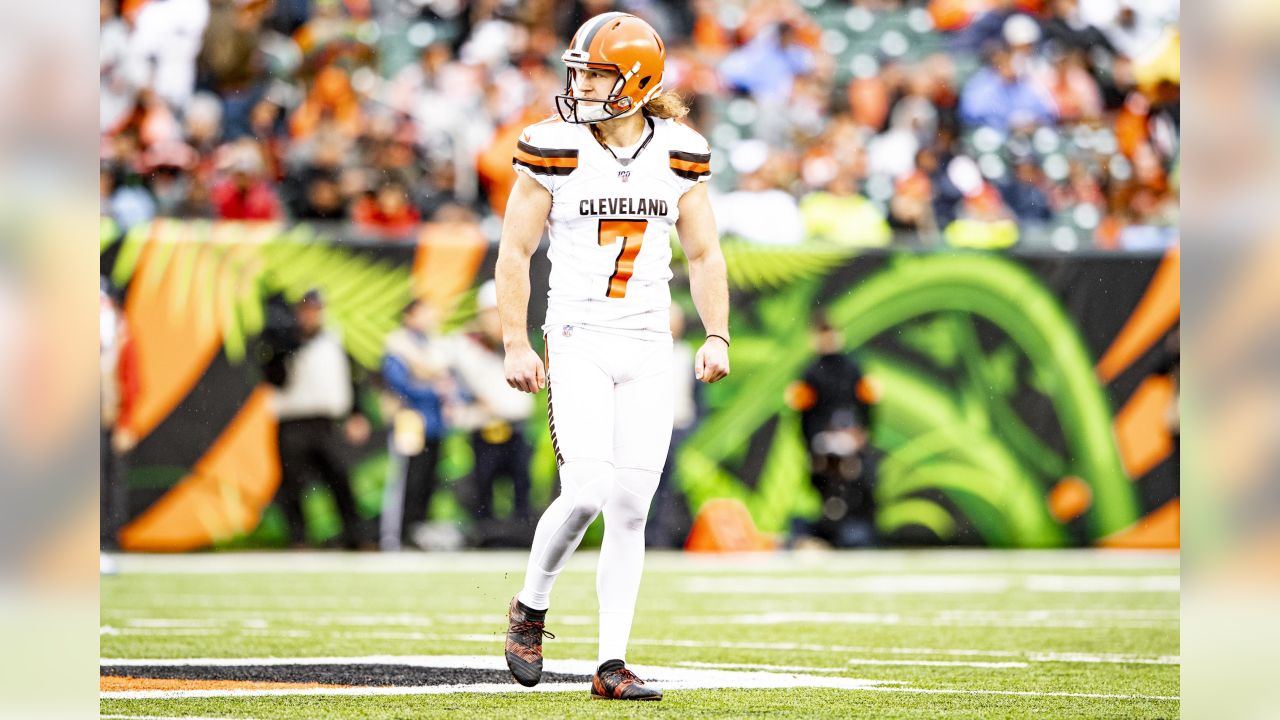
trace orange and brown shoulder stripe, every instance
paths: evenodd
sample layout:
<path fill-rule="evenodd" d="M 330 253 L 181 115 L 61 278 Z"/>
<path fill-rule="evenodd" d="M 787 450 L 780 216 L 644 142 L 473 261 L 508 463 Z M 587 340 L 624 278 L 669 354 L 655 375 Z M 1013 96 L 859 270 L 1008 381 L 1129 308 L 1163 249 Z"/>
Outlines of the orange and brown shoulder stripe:
<path fill-rule="evenodd" d="M 517 141 L 517 146 L 513 159 L 513 163 L 527 168 L 536 174 L 555 175 L 567 175 L 573 172 L 578 166 L 578 149 L 564 149 L 542 148 L 533 146 L 521 139 Z"/>
<path fill-rule="evenodd" d="M 700 178 L 710 175 L 710 153 L 702 154 L 671 150 L 669 154 L 670 168 L 677 175 L 685 179 L 696 181 Z"/>

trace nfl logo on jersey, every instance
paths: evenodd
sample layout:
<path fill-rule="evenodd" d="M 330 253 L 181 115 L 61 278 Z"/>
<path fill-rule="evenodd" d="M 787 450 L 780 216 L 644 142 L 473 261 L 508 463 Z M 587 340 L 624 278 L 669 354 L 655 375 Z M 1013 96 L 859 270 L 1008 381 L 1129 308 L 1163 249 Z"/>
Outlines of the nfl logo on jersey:
<path fill-rule="evenodd" d="M 631 171 L 626 169 L 618 171 L 618 176 L 623 182 L 627 182 L 631 174 Z"/>

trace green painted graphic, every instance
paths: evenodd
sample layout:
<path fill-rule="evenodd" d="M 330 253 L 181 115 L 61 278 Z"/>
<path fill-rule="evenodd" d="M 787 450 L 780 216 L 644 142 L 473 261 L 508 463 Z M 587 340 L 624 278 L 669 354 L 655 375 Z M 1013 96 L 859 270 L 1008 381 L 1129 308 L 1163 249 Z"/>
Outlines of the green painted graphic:
<path fill-rule="evenodd" d="M 785 388 L 813 361 L 808 321 L 820 307 L 882 390 L 873 414 L 873 444 L 884 453 L 877 486 L 878 528 L 886 537 L 913 527 L 941 542 L 977 541 L 999 547 L 1050 547 L 1093 542 L 1130 527 L 1155 505 L 1126 473 L 1112 426 L 1120 402 L 1093 372 L 1098 349 L 1088 347 L 1080 329 L 1096 319 L 1070 314 L 1062 298 L 1074 288 L 1055 288 L 1025 260 L 999 253 L 886 253 L 858 256 L 851 250 L 823 245 L 768 249 L 726 239 L 724 246 L 734 298 L 732 377 L 706 389 L 707 414 L 677 455 L 677 478 L 693 511 L 710 498 L 742 499 L 761 531 L 783 532 L 793 517 L 811 517 L 819 511 L 797 414 L 784 405 Z M 161 230 L 144 228 L 103 244 L 104 273 L 120 286 L 129 283 L 146 243 L 201 242 L 223 266 L 232 265 L 235 292 L 221 293 L 225 356 L 234 366 L 244 365 L 254 335 L 263 328 L 264 298 L 276 292 L 295 299 L 312 286 L 326 291 L 331 316 L 353 356 L 365 367 L 377 368 L 383 337 L 396 326 L 398 310 L 410 296 L 415 246 L 371 246 L 331 241 L 303 227 L 240 242 L 215 225 L 169 223 Z M 555 464 L 540 406 L 527 425 L 534 443 L 534 500 L 545 502 L 553 495 Z M 1066 478 L 1079 478 L 1092 493 L 1085 514 L 1071 526 L 1054 518 L 1047 499 L 1052 488 Z M 445 487 L 470 472 L 470 453 L 461 452 L 444 459 Z M 474 287 L 459 300 L 448 326 L 462 326 L 474 311 Z M 376 471 L 364 470 L 359 485 L 364 506 L 377 501 Z M 194 459 L 193 457 L 141 457 L 138 468 L 190 464 Z M 677 304 L 693 310 L 681 269 L 672 288 Z M 213 297 L 192 297 L 185 312 L 209 312 Z M 1134 272 L 1126 269 L 1099 282 L 1133 283 Z M 459 512 L 453 503 L 441 503 L 437 511 L 451 516 Z M 1113 309 L 1120 322 L 1132 311 L 1132 304 Z M 529 317 L 541 317 L 543 300 L 536 298 Z M 533 272 L 547 272 L 546 259 L 537 257 Z M 167 262 L 162 249 L 149 262 Z M 376 448 L 367 467 L 379 467 Z"/>

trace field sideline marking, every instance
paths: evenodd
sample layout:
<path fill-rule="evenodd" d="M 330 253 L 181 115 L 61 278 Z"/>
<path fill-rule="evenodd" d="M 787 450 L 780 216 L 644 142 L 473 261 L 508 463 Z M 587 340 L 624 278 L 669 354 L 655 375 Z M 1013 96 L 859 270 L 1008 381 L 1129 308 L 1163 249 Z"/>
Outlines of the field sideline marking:
<path fill-rule="evenodd" d="M 261 690 L 169 690 L 111 691 L 99 692 L 102 699 L 153 699 L 311 695 L 418 695 L 466 692 L 496 693 L 527 692 L 585 692 L 585 683 L 545 683 L 526 691 L 513 683 L 478 683 L 474 684 L 406 687 L 298 688 Z M 787 688 L 804 687 L 854 689 L 881 684 L 880 680 L 762 672 L 740 672 L 711 669 L 696 669 L 641 665 L 631 665 L 634 671 L 670 689 L 754 688 Z M 174 661 L 150 659 L 143 660 L 103 661 L 104 666 L 129 667 L 147 665 L 211 666 L 228 667 L 264 665 L 407 665 L 417 667 L 431 667 L 506 670 L 505 660 L 501 656 L 485 655 L 481 656 L 371 656 L 363 657 L 188 659 Z M 597 666 L 594 660 L 559 659 L 546 661 L 546 669 L 551 672 L 591 676 Z"/>
<path fill-rule="evenodd" d="M 634 665 L 636 672 L 671 690 L 819 687 L 837 689 L 930 694 L 991 695 L 1029 697 L 1063 697 L 1093 699 L 1178 701 L 1178 697 L 1137 694 L 1113 694 L 1040 691 L 941 689 L 906 687 L 901 682 L 769 672 L 750 672 L 673 667 Z M 583 692 L 583 683 L 550 683 L 523 690 L 510 683 L 483 683 L 471 685 L 450 685 L 406 687 L 305 688 L 266 690 L 113 691 L 100 693 L 101 699 L 158 699 L 316 695 L 329 696 L 416 695 L 460 693 Z M 103 662 L 115 666 L 160 665 L 215 665 L 220 666 L 310 664 L 395 664 L 428 667 L 468 667 L 478 669 L 500 669 L 506 665 L 501 657 L 487 656 L 374 656 L 347 658 L 275 658 L 191 659 L 176 661 L 141 659 Z M 548 671 L 590 675 L 595 666 L 594 660 L 555 660 L 546 662 Z"/>

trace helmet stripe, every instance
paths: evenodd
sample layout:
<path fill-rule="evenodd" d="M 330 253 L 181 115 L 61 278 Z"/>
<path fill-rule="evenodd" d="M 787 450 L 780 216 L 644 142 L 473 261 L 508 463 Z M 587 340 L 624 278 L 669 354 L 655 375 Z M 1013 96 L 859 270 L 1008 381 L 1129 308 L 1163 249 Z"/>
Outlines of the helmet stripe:
<path fill-rule="evenodd" d="M 591 20 L 579 30 L 579 37 L 580 41 L 578 45 L 575 49 L 589 53 L 593 40 L 600 29 L 610 21 L 627 15 L 627 13 L 619 12 L 610 12 L 599 15 Z"/>
<path fill-rule="evenodd" d="M 595 25 L 602 21 L 606 14 L 603 14 L 590 19 L 580 27 L 574 36 L 573 41 L 571 46 L 573 50 L 585 52 L 587 47 L 584 41 L 587 36 Z"/>

